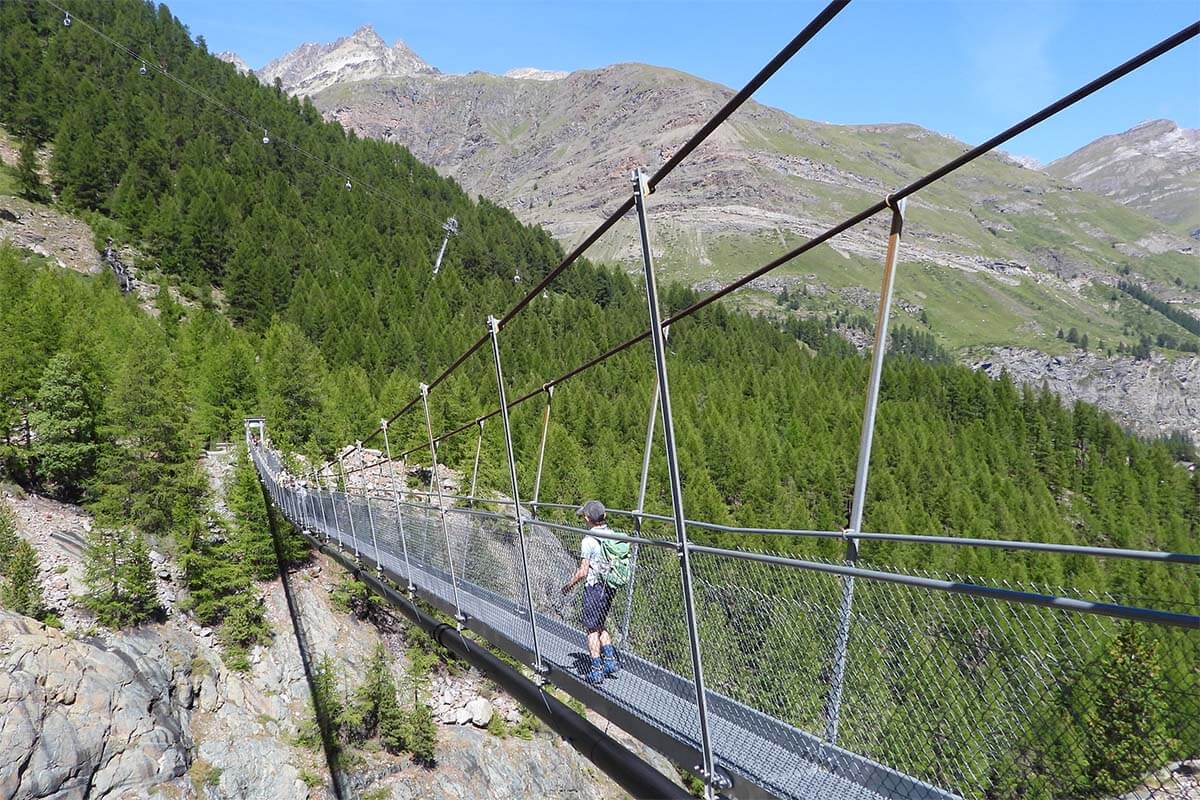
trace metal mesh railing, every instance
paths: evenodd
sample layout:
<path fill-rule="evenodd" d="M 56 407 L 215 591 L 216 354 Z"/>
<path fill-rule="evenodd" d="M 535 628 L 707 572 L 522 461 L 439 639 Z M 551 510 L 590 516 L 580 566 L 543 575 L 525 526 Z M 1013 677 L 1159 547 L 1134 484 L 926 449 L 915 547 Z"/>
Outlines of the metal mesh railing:
<path fill-rule="evenodd" d="M 717 765 L 733 778 L 734 793 L 746 781 L 778 797 L 996 798 L 1146 798 L 1180 800 L 1200 797 L 1194 766 L 1200 751 L 1200 623 L 1195 605 L 1160 613 L 1052 587 L 1016 586 L 962 577 L 874 572 L 839 563 L 798 561 L 764 554 L 692 545 L 693 592 L 705 669 L 711 733 Z M 525 521 L 529 590 L 535 614 L 529 613 L 517 525 L 510 504 L 446 509 L 444 530 L 438 506 L 392 495 L 317 491 L 279 481 L 279 460 L 256 448 L 254 459 L 276 502 L 292 521 L 374 564 L 376 543 L 383 572 L 401 585 L 411 578 L 403 554 L 406 545 L 413 584 L 533 657 L 532 624 L 538 625 L 542 662 L 550 667 L 549 678 L 577 691 L 589 666 L 577 593 L 565 597 L 560 590 L 578 563 L 583 530 L 550 519 Z M 633 580 L 615 596 L 608 624 L 621 653 L 622 673 L 594 690 L 609 705 L 632 713 L 667 740 L 698 750 L 700 738 L 676 545 L 650 520 L 638 545 Z M 831 698 L 839 620 L 849 620 L 842 694 Z M 844 597 L 853 581 L 853 607 L 847 615 Z M 1050 604 L 1064 597 L 1081 607 Z"/>

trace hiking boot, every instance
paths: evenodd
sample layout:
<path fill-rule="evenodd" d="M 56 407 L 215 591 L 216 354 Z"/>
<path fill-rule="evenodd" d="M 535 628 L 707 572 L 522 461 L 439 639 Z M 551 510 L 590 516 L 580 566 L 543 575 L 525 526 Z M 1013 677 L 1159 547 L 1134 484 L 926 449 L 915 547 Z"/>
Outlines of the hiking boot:
<path fill-rule="evenodd" d="M 587 682 L 593 685 L 599 685 L 603 683 L 605 673 L 604 670 L 602 659 L 594 657 L 591 661 L 591 668 L 585 678 Z"/>
<path fill-rule="evenodd" d="M 619 667 L 616 656 L 615 648 L 611 645 L 606 645 L 602 647 L 602 658 L 603 672 L 605 676 L 615 676 L 619 671 Z"/>

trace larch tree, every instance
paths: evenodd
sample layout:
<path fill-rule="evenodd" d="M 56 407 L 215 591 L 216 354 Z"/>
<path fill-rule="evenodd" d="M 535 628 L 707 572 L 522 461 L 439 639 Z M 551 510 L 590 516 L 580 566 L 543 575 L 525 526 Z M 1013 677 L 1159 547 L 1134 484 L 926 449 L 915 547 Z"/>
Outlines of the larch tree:
<path fill-rule="evenodd" d="M 31 138 L 27 138 L 22 141 L 17 168 L 18 193 L 25 199 L 37 203 L 44 203 L 49 199 L 47 188 L 43 183 L 38 169 L 36 145 Z"/>
<path fill-rule="evenodd" d="M 69 501 L 75 501 L 82 495 L 84 479 L 92 473 L 99 449 L 98 425 L 99 405 L 82 360 L 73 353 L 64 351 L 55 355 L 45 368 L 30 417 L 31 426 L 38 432 L 32 448 L 38 475 L 45 482 L 51 484 L 60 496 Z"/>

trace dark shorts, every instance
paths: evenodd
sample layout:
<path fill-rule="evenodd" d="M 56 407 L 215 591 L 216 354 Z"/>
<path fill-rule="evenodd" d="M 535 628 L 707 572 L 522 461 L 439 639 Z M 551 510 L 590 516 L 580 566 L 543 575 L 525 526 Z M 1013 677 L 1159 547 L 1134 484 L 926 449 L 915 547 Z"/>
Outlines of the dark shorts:
<path fill-rule="evenodd" d="M 603 583 L 598 583 L 584 588 L 583 599 L 582 622 L 586 632 L 595 632 L 603 629 L 616 592 Z"/>

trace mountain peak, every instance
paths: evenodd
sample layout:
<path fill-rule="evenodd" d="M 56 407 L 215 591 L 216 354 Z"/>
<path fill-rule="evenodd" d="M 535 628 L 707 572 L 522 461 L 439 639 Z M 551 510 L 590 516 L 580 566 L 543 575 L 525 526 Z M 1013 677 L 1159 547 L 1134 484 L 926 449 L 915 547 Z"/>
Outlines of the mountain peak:
<path fill-rule="evenodd" d="M 367 23 L 362 26 L 347 38 L 351 40 L 367 42 L 386 46 L 386 43 L 371 24 Z"/>
<path fill-rule="evenodd" d="M 1171 120 L 1167 119 L 1152 119 L 1141 122 L 1125 133 L 1141 132 L 1144 133 L 1169 133 L 1180 128 L 1178 124 Z"/>
<path fill-rule="evenodd" d="M 239 73 L 246 74 L 252 73 L 252 70 L 246 61 L 240 57 L 237 53 L 230 51 L 224 51 L 219 53 L 215 54 L 216 58 L 231 64 L 236 68 Z"/>
<path fill-rule="evenodd" d="M 1105 195 L 1138 209 L 1181 231 L 1190 231 L 1200 224 L 1200 135 L 1200 129 L 1186 129 L 1169 119 L 1154 119 L 1142 122 L 1126 131 L 1101 137 L 1046 167 L 1049 173 L 1090 191 Z"/>
<path fill-rule="evenodd" d="M 371 24 L 362 26 L 351 34 L 328 44 L 306 43 L 287 54 L 268 63 L 257 75 L 268 84 L 279 78 L 285 91 L 293 94 L 310 95 L 334 84 L 382 78 L 438 74 L 438 70 L 424 61 L 400 39 L 390 48 Z"/>

